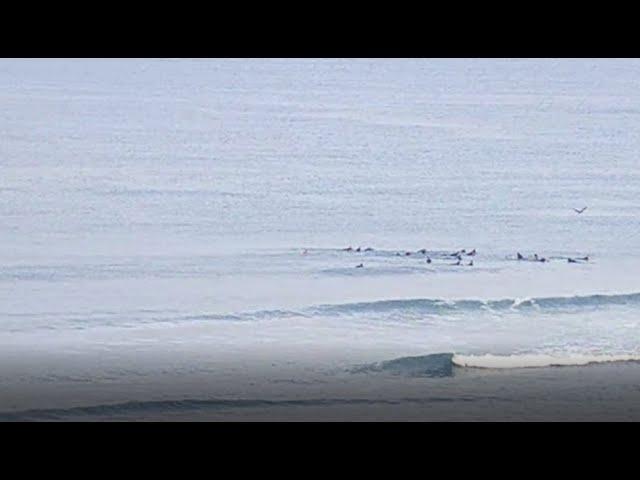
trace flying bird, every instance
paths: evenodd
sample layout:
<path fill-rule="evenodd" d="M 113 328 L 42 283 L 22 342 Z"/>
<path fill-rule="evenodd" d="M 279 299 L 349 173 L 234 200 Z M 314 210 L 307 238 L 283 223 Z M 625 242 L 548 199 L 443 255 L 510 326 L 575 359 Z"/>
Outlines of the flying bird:
<path fill-rule="evenodd" d="M 586 206 L 581 209 L 579 209 L 573 208 L 574 211 L 579 214 L 583 213 L 587 208 Z"/>

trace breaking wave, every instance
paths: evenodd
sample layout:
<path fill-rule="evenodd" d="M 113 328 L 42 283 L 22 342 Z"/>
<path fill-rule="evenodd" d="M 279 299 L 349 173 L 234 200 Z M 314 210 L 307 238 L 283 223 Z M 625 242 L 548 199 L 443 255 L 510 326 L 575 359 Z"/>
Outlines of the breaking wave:
<path fill-rule="evenodd" d="M 640 361 L 640 355 L 572 354 L 529 354 L 497 355 L 487 354 L 485 355 L 452 355 L 452 362 L 453 366 L 471 368 L 500 369 L 534 368 L 563 366 L 581 366 L 593 364 L 629 362 L 636 362 Z"/>
<path fill-rule="evenodd" d="M 404 357 L 367 365 L 362 365 L 352 369 L 351 373 L 387 373 L 400 376 L 439 378 L 454 376 L 456 369 L 515 369 L 572 366 L 582 366 L 594 364 L 632 362 L 640 362 L 640 355 L 572 354 L 524 354 L 502 355 L 489 354 L 477 355 L 463 355 L 451 353 L 438 353 L 420 356 Z"/>

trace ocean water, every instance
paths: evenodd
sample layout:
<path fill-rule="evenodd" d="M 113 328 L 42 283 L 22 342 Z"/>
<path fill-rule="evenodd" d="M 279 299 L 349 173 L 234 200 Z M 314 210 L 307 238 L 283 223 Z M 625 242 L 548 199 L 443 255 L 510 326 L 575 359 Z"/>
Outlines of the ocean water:
<path fill-rule="evenodd" d="M 499 401 L 486 382 L 502 381 L 500 399 L 510 403 L 531 397 L 523 386 L 554 377 L 554 385 L 580 384 L 549 366 L 589 365 L 591 377 L 615 362 L 632 373 L 620 385 L 632 388 L 640 377 L 632 365 L 640 355 L 640 61 L 608 59 L 180 59 L 0 59 L 0 391 L 0 419 L 139 419 L 168 417 L 238 419 L 247 411 L 268 420 L 286 409 L 296 420 L 338 406 L 352 419 L 366 406 L 376 419 L 387 419 L 389 410 L 451 403 L 459 414 L 476 402 Z M 450 253 L 477 251 L 457 265 Z M 529 261 L 535 253 L 548 262 Z"/>

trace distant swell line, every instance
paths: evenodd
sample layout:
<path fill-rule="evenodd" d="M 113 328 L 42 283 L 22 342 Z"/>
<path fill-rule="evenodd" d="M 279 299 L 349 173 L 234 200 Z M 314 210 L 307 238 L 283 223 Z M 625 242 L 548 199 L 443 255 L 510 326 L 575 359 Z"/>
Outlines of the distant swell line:
<path fill-rule="evenodd" d="M 216 321 L 245 322 L 291 318 L 307 318 L 368 316 L 374 321 L 376 315 L 384 316 L 391 315 L 408 320 L 428 316 L 450 315 L 488 312 L 496 314 L 522 313 L 533 312 L 572 313 L 584 309 L 604 308 L 624 305 L 640 307 L 640 293 L 606 295 L 602 294 L 582 296 L 518 298 L 492 300 L 464 299 L 452 300 L 432 298 L 394 299 L 360 302 L 315 305 L 294 310 L 278 309 L 223 313 L 194 313 L 181 315 L 174 311 L 163 316 L 159 310 L 144 310 L 129 312 L 125 315 L 127 321 L 119 322 L 114 312 L 95 312 L 85 315 L 77 312 L 69 313 L 60 312 L 29 314 L 6 312 L 0 314 L 9 317 L 51 317 L 53 321 L 59 322 L 60 318 L 70 321 L 73 328 L 84 329 L 95 325 L 89 320 L 94 320 L 103 325 L 136 326 L 142 324 L 154 324 L 199 321 Z M 58 328 L 58 323 L 51 323 L 39 328 L 53 329 Z"/>
<path fill-rule="evenodd" d="M 599 294 L 583 296 L 553 297 L 542 297 L 490 300 L 463 299 L 459 300 L 429 299 L 401 299 L 319 306 L 314 309 L 320 313 L 340 313 L 373 311 L 414 310 L 434 313 L 461 310 L 477 310 L 488 309 L 497 310 L 524 309 L 533 307 L 542 308 L 556 308 L 602 306 L 633 304 L 640 304 L 640 293 L 631 293 L 629 294 L 615 294 L 611 295 Z"/>
<path fill-rule="evenodd" d="M 640 305 L 640 293 L 629 293 L 627 294 L 599 294 L 583 296 L 519 298 L 508 299 L 488 300 L 465 299 L 455 300 L 421 298 L 415 299 L 397 299 L 337 304 L 328 304 L 309 307 L 296 311 L 278 309 L 234 314 L 206 314 L 183 317 L 187 320 L 252 320 L 291 317 L 338 316 L 344 315 L 404 312 L 416 314 L 445 314 L 457 312 L 468 312 L 488 310 L 499 312 L 537 310 L 555 310 L 613 306 L 618 305 Z"/>
<path fill-rule="evenodd" d="M 135 401 L 113 404 L 107 404 L 55 409 L 38 409 L 0 413 L 0 422 L 23 421 L 58 421 L 68 419 L 110 418 L 124 415 L 133 416 L 144 419 L 144 414 L 182 412 L 205 410 L 221 410 L 251 408 L 296 407 L 320 407 L 362 405 L 378 405 L 382 404 L 393 405 L 408 403 L 424 404 L 428 403 L 469 402 L 481 400 L 501 400 L 496 397 L 477 396 L 433 397 L 387 399 L 345 398 L 282 400 L 250 399 L 194 399 L 143 401 Z"/>

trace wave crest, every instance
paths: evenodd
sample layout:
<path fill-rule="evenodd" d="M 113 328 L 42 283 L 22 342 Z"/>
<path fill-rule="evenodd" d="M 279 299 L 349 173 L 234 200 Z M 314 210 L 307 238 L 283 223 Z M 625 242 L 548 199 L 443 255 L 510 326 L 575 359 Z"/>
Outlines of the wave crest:
<path fill-rule="evenodd" d="M 453 354 L 449 353 L 440 353 L 421 356 L 407 357 L 403 357 L 383 362 L 360 366 L 352 370 L 353 373 L 385 372 L 397 375 L 401 375 L 415 377 L 431 377 L 433 378 L 453 376 L 453 369 L 454 365 L 452 361 Z"/>
<path fill-rule="evenodd" d="M 399 315 L 408 319 L 431 315 L 450 315 L 480 312 L 502 313 L 553 312 L 571 312 L 584 308 L 601 308 L 626 305 L 640 306 L 640 293 L 630 293 L 628 294 L 599 294 L 583 296 L 518 298 L 489 300 L 469 299 L 440 299 L 434 298 L 394 299 L 360 302 L 315 305 L 294 310 L 282 309 L 272 309 L 227 313 L 202 313 L 174 316 L 159 316 L 154 312 L 134 312 L 131 316 L 138 323 L 176 322 L 185 321 L 247 321 L 270 320 L 286 318 L 343 317 L 362 315 Z"/>
<path fill-rule="evenodd" d="M 307 309 L 305 313 L 325 315 L 364 313 L 381 313 L 397 311 L 403 311 L 428 314 L 449 313 L 457 311 L 478 311 L 482 310 L 505 311 L 525 311 L 532 308 L 539 309 L 566 309 L 635 304 L 640 304 L 640 293 L 630 293 L 628 294 L 600 294 L 581 296 L 521 298 L 509 299 L 487 300 L 463 299 L 456 300 L 434 299 L 396 299 L 328 305 L 322 305 Z"/>

